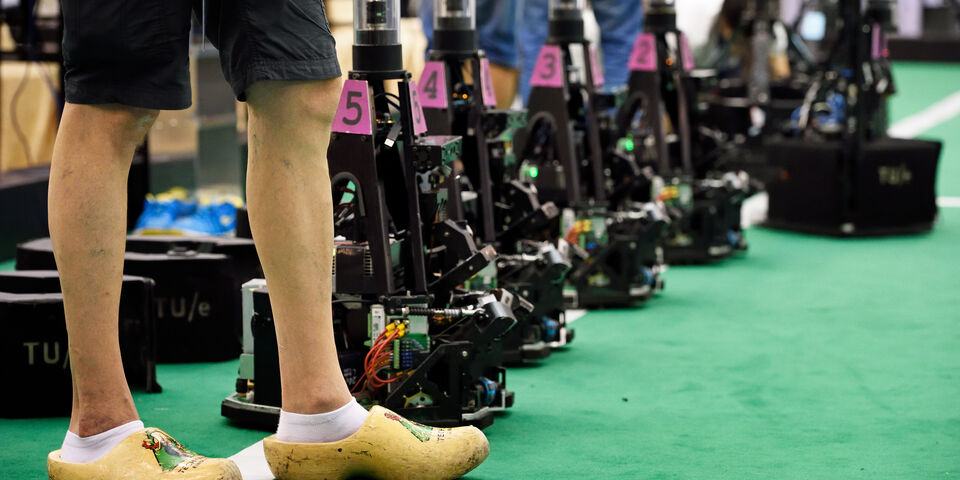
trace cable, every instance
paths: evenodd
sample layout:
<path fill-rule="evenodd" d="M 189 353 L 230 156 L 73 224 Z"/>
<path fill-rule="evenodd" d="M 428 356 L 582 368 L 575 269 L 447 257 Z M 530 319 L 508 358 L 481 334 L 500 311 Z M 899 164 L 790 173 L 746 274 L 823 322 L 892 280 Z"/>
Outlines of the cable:
<path fill-rule="evenodd" d="M 34 165 L 34 155 L 28 138 L 21 125 L 17 108 L 28 83 L 31 68 L 36 64 L 40 67 L 41 73 L 51 95 L 57 105 L 58 112 L 62 114 L 62 105 L 59 100 L 58 91 L 49 75 L 35 56 L 34 45 L 36 18 L 39 2 L 34 0 L 31 5 L 29 18 L 26 19 L 28 27 L 27 44 L 27 57 L 25 63 L 23 75 L 11 99 L 10 110 L 11 126 L 19 142 L 23 147 L 27 165 L 29 167 Z"/>
<path fill-rule="evenodd" d="M 10 111 L 11 123 L 14 133 L 23 147 L 27 162 L 27 166 L 33 166 L 33 155 L 31 147 L 27 138 L 20 124 L 17 110 L 17 106 L 28 81 L 30 69 L 33 65 L 32 61 L 25 63 L 23 75 L 11 99 Z"/>
<path fill-rule="evenodd" d="M 364 385 L 365 389 L 378 389 L 389 383 L 394 383 L 410 373 L 408 372 L 398 372 L 395 377 L 387 379 L 378 378 L 377 373 L 390 364 L 390 354 L 399 355 L 399 352 L 392 352 L 386 353 L 383 351 L 397 339 L 402 337 L 399 329 L 396 330 L 390 330 L 390 334 L 387 329 L 379 335 L 366 355 L 364 361 L 364 373 L 358 380 L 351 390 L 351 393 L 355 393 L 360 385 Z"/>

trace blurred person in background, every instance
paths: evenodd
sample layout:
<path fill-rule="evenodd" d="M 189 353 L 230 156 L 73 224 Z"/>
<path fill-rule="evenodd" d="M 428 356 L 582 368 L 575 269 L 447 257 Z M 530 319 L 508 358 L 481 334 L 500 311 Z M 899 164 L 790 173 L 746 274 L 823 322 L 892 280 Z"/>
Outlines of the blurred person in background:
<path fill-rule="evenodd" d="M 530 91 L 529 83 L 540 49 L 548 37 L 549 0 L 477 0 L 477 26 L 480 49 L 484 50 L 491 62 L 499 108 L 509 108 L 518 92 L 525 104 Z M 600 46 L 607 87 L 625 86 L 628 76 L 627 61 L 637 35 L 641 32 L 643 17 L 641 0 L 591 0 L 591 6 L 600 28 L 601 39 Z M 434 0 L 423 0 L 420 11 L 428 44 L 432 45 L 433 30 Z"/>
<path fill-rule="evenodd" d="M 642 31 L 643 17 L 642 0 L 589 0 L 590 5 L 599 26 L 600 34 L 600 43 L 598 51 L 602 56 L 606 88 L 616 88 L 626 85 L 629 74 L 627 63 L 637 36 Z M 519 90 L 525 105 L 531 89 L 530 81 L 538 55 L 548 36 L 549 14 L 549 0 L 523 0 L 523 27 L 519 36 L 523 69 Z"/>
<path fill-rule="evenodd" d="M 517 33 L 522 12 L 521 8 L 523 0 L 477 0 L 476 15 L 479 48 L 485 52 L 491 64 L 491 72 L 496 91 L 497 107 L 505 109 L 512 105 L 516 94 L 521 65 Z M 423 29 L 428 41 L 428 52 L 432 47 L 435 0 L 422 0 L 420 15 L 423 25 Z"/>

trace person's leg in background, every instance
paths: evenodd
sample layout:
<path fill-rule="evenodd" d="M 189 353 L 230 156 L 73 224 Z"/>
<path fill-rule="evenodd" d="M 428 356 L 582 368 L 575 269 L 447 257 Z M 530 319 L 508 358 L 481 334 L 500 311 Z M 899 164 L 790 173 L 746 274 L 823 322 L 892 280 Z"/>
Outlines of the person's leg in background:
<path fill-rule="evenodd" d="M 591 0 L 591 5 L 599 26 L 606 84 L 609 88 L 625 85 L 629 75 L 627 61 L 636 37 L 641 31 L 643 18 L 641 2 L 637 0 Z M 525 0 L 521 36 L 523 71 L 521 78 L 520 90 L 525 104 L 530 91 L 529 83 L 540 50 L 548 37 L 549 13 L 548 0 Z"/>
<path fill-rule="evenodd" d="M 519 20 L 522 11 L 521 0 L 476 0 L 476 24 L 479 48 L 485 52 L 491 64 L 491 74 L 494 84 L 498 108 L 507 108 L 512 104 L 517 92 L 519 72 L 519 49 L 517 31 L 520 27 Z M 420 17 L 423 24 L 423 29 L 428 41 L 428 51 L 432 46 L 434 22 L 434 0 L 423 0 L 420 11 Z"/>
<path fill-rule="evenodd" d="M 503 109 L 509 108 L 513 103 L 518 87 L 520 61 L 518 31 L 521 26 L 519 22 L 522 12 L 522 0 L 478 0 L 477 5 L 477 28 L 480 48 L 484 50 L 491 63 L 491 73 L 497 98 L 497 107 Z"/>
<path fill-rule="evenodd" d="M 523 0 L 522 17 L 522 26 L 519 37 L 521 47 L 520 52 L 522 64 L 522 72 L 520 78 L 519 93 L 525 106 L 531 90 L 530 82 L 538 55 L 547 38 L 549 29 L 549 0 Z"/>
<path fill-rule="evenodd" d="M 423 28 L 423 32 L 427 39 L 427 50 L 424 55 L 429 56 L 429 51 L 433 46 L 434 16 L 435 6 L 434 4 L 436 0 L 421 0 L 420 11 L 420 17 Z"/>
<path fill-rule="evenodd" d="M 627 67 L 628 60 L 637 36 L 642 31 L 643 17 L 642 3 L 638 0 L 627 1 L 621 0 L 591 0 L 592 8 L 598 23 L 601 35 L 601 47 L 606 86 L 614 88 L 625 86 L 629 76 L 629 71 Z"/>

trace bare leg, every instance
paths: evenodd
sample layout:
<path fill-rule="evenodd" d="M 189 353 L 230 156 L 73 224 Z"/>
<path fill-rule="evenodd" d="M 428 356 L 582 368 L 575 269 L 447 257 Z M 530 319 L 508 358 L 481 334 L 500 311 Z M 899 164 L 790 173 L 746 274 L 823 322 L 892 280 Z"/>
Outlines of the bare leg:
<path fill-rule="evenodd" d="M 284 412 L 311 414 L 332 411 L 348 403 L 352 398 L 339 367 L 332 326 L 332 267 L 333 233 L 331 187 L 326 158 L 330 127 L 339 96 L 341 80 L 309 82 L 259 82 L 248 90 L 249 118 L 249 147 L 247 193 L 251 227 L 270 291 L 272 308 L 276 321 Z"/>
<path fill-rule="evenodd" d="M 513 104 L 517 91 L 517 83 L 519 78 L 519 74 L 518 70 L 507 68 L 499 65 L 491 64 L 491 74 L 495 88 L 495 92 L 497 99 L 497 108 L 504 109 L 508 109 Z"/>
<path fill-rule="evenodd" d="M 139 418 L 123 373 L 118 339 L 118 318 L 126 229 L 126 186 L 129 169 L 136 146 L 140 143 L 156 116 L 156 111 L 106 105 L 95 106 L 66 104 L 54 150 L 49 189 L 49 226 L 63 293 L 74 393 L 70 431 L 82 437 L 93 435 Z"/>

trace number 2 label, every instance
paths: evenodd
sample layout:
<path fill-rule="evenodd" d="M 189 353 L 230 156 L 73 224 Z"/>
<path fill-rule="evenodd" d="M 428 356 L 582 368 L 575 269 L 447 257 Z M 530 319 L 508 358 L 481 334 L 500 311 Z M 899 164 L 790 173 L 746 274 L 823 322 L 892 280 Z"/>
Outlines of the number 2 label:
<path fill-rule="evenodd" d="M 633 71 L 655 71 L 657 68 L 657 55 L 655 38 L 652 33 L 643 33 L 638 36 L 631 54 L 628 67 Z"/>
<path fill-rule="evenodd" d="M 339 104 L 332 127 L 332 132 L 363 135 L 372 135 L 372 129 L 368 83 L 363 80 L 346 80 L 343 88 Z"/>
<path fill-rule="evenodd" d="M 691 71 L 695 69 L 695 61 L 692 50 L 689 43 L 688 39 L 685 35 L 681 34 L 680 39 L 682 60 L 682 64 L 685 71 Z"/>
<path fill-rule="evenodd" d="M 420 78 L 422 83 L 418 92 L 422 106 L 426 108 L 443 109 L 448 108 L 448 95 L 446 86 L 445 67 L 443 62 L 431 61 L 427 61 Z"/>
<path fill-rule="evenodd" d="M 591 46 L 589 52 L 594 87 L 602 87 L 605 83 L 605 79 L 603 70 L 598 58 L 598 54 L 595 47 Z"/>
<path fill-rule="evenodd" d="M 544 45 L 541 50 L 531 80 L 531 86 L 559 88 L 563 88 L 563 63 L 561 50 L 559 46 L 553 45 Z"/>
<path fill-rule="evenodd" d="M 887 58 L 889 55 L 886 36 L 882 32 L 880 25 L 874 23 L 872 33 L 871 54 L 871 58 L 875 60 L 881 60 Z"/>

